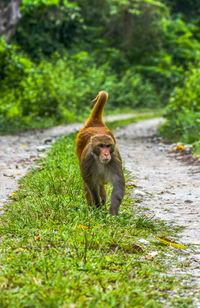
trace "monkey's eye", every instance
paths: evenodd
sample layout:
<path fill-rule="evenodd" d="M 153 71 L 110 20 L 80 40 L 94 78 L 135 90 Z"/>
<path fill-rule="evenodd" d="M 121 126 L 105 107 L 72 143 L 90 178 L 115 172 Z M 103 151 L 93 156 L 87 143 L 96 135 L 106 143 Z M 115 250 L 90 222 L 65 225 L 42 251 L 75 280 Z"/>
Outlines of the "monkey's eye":
<path fill-rule="evenodd" d="M 99 144 L 100 149 L 101 148 L 104 148 L 104 144 Z"/>
<path fill-rule="evenodd" d="M 110 148 L 112 146 L 109 144 L 105 146 L 107 147 L 105 148 Z"/>

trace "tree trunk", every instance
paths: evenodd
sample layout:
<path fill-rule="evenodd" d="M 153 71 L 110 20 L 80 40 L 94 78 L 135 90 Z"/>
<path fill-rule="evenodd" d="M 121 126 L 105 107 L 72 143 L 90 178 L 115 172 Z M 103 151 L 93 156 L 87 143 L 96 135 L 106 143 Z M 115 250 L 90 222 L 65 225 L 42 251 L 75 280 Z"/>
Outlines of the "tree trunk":
<path fill-rule="evenodd" d="M 124 12 L 124 19 L 123 26 L 124 30 L 123 37 L 123 42 L 125 54 L 128 56 L 130 54 L 132 41 L 133 27 L 133 14 L 128 11 L 130 10 L 126 9 Z"/>
<path fill-rule="evenodd" d="M 11 40 L 16 31 L 17 27 L 18 24 L 21 17 L 19 7 L 21 3 L 21 0 L 11 0 L 7 6 L 7 7 L 4 6 L 3 1 L 4 0 L 0 0 L 0 36 L 4 35 L 7 43 L 10 43 Z"/>

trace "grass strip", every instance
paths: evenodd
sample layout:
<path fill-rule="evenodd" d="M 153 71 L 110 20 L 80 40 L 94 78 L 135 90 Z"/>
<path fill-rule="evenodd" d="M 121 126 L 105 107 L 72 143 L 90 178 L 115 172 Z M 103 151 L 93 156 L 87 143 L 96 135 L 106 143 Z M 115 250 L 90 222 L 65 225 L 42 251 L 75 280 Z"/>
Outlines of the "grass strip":
<path fill-rule="evenodd" d="M 163 307 L 166 300 L 179 307 L 191 307 L 192 299 L 187 296 L 185 291 L 188 287 L 172 275 L 168 275 L 168 265 L 172 266 L 172 259 L 175 260 L 180 251 L 164 246 L 156 241 L 152 235 L 169 235 L 169 230 L 164 224 L 149 217 L 143 212 L 138 212 L 134 202 L 130 196 L 133 185 L 127 184 L 126 194 L 118 217 L 111 217 L 108 213 L 109 202 L 103 209 L 99 210 L 87 206 L 83 193 L 77 158 L 75 154 L 75 135 L 60 138 L 56 143 L 55 143 L 45 159 L 41 160 L 37 168 L 32 170 L 26 177 L 21 180 L 20 189 L 12 195 L 12 203 L 5 206 L 4 212 L 1 219 L 0 299 L 0 307 L 157 307 Z"/>
<path fill-rule="evenodd" d="M 162 112 L 158 112 L 160 111 L 156 112 L 150 112 L 145 115 L 141 115 L 135 116 L 129 118 L 123 119 L 107 122 L 106 121 L 106 125 L 110 128 L 108 129 L 114 130 L 119 127 L 126 126 L 132 123 L 144 120 L 151 119 L 159 117 L 162 117 Z"/>
<path fill-rule="evenodd" d="M 22 119 L 10 119 L 10 121 L 6 120 L 2 122 L 0 120 L 0 135 L 7 134 L 11 134 L 24 131 L 38 129 L 43 128 L 47 128 L 52 127 L 58 125 L 74 123 L 79 122 L 83 122 L 91 111 L 91 107 L 90 109 L 88 105 L 88 109 L 87 109 L 79 116 L 75 116 L 74 114 L 74 117 L 69 119 L 69 122 L 56 121 L 54 118 L 42 118 L 34 119 L 30 120 L 30 123 L 23 123 Z M 150 109 L 142 109 L 120 108 L 115 109 L 117 110 L 112 110 L 112 111 L 105 109 L 104 115 L 108 115 L 129 114 L 138 114 L 138 118 L 144 119 L 150 117 L 157 117 L 162 116 L 163 110 L 164 109 L 156 109 L 158 110 Z M 147 115 L 141 116 L 139 115 L 142 113 Z M 120 123 L 116 123 L 116 127 L 121 124 Z M 126 122 L 124 122 L 124 125 L 126 125 Z M 123 121 L 125 120 L 121 120 L 119 121 Z M 131 121 L 127 123 L 131 123 Z M 132 119 L 135 118 L 134 116 Z"/>

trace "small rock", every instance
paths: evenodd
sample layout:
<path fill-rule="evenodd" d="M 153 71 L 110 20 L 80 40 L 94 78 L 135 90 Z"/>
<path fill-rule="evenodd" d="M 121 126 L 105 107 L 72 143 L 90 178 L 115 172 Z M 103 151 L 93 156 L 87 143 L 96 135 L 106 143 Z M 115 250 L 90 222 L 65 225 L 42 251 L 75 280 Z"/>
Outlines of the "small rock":
<path fill-rule="evenodd" d="M 51 143 L 53 140 L 53 138 L 52 137 L 48 137 L 44 139 L 43 142 L 45 144 Z"/>
<path fill-rule="evenodd" d="M 183 202 L 188 203 L 193 203 L 193 201 L 191 200 L 186 200 Z"/>
<path fill-rule="evenodd" d="M 37 149 L 38 152 L 43 152 L 52 147 L 50 145 L 46 145 L 44 146 L 38 146 Z"/>
<path fill-rule="evenodd" d="M 149 241 L 144 239 L 139 239 L 138 242 L 146 244 L 149 244 Z"/>
<path fill-rule="evenodd" d="M 136 189 L 135 191 L 134 189 L 134 193 L 137 195 L 144 196 L 147 195 L 145 193 L 141 191 Z"/>

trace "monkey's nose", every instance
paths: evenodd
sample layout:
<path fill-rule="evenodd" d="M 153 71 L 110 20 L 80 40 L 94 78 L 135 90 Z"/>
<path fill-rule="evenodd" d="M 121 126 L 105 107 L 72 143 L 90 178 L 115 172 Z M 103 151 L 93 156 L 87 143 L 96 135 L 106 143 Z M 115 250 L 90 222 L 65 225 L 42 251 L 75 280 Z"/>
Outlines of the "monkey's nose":
<path fill-rule="evenodd" d="M 104 152 L 103 161 L 105 162 L 109 162 L 110 161 L 110 157 L 109 154 L 105 153 Z"/>
<path fill-rule="evenodd" d="M 109 159 L 109 155 L 108 154 L 104 154 L 104 160 L 108 160 Z"/>

